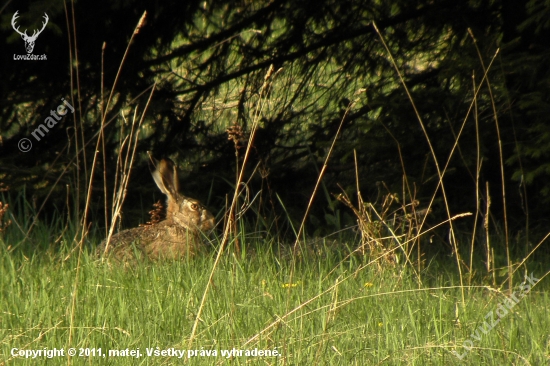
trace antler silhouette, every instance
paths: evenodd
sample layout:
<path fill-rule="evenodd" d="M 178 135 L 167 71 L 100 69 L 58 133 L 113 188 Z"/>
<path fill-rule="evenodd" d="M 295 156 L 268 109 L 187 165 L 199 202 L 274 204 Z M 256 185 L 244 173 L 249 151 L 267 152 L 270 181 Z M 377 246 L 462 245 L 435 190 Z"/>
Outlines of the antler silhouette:
<path fill-rule="evenodd" d="M 18 15 L 18 11 L 16 11 L 12 18 L 11 24 L 14 30 L 21 35 L 25 43 L 25 47 L 28 53 L 32 53 L 36 39 L 45 28 L 48 22 L 49 18 L 47 14 L 44 15 L 45 21 L 41 30 L 40 31 L 34 30 L 33 35 L 29 37 L 26 33 L 26 28 L 24 32 L 19 32 L 19 25 L 16 29 L 16 20 L 19 16 Z"/>

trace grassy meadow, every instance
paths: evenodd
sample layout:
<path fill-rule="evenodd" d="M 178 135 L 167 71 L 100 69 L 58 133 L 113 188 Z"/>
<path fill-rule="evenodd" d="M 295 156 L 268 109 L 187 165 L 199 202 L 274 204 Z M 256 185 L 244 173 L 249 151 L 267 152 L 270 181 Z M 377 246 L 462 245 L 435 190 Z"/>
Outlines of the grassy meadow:
<path fill-rule="evenodd" d="M 186 261 L 125 265 L 103 261 L 93 255 L 94 243 L 86 242 L 81 253 L 62 242 L 56 248 L 46 242 L 36 243 L 40 249 L 10 247 L 8 235 L 0 246 L 1 295 L 0 302 L 0 358 L 4 364 L 25 365 L 47 364 L 163 365 L 181 364 L 212 365 L 230 364 L 241 365 L 546 365 L 550 358 L 550 328 L 548 282 L 543 279 L 547 272 L 539 265 L 523 266 L 514 275 L 514 302 L 505 285 L 500 289 L 492 284 L 494 277 L 478 275 L 461 287 L 453 259 L 426 262 L 419 272 L 416 267 L 353 251 L 358 243 L 327 239 L 303 244 L 295 252 L 270 240 L 240 240 L 241 252 L 236 252 L 231 242 L 215 267 L 216 250 Z M 47 355 L 25 354 L 23 350 L 48 350 L 63 349 L 63 354 L 49 359 Z M 77 351 L 76 357 L 66 356 L 70 347 Z M 525 282 L 525 271 L 535 277 Z M 270 352 L 267 356 L 258 356 L 257 351 Z"/>
<path fill-rule="evenodd" d="M 31 218 L 47 216 L 46 207 L 24 201 L 25 191 L 14 201 L 0 195 L 0 365 L 346 365 L 550 365 L 550 287 L 548 279 L 548 236 L 535 239 L 513 238 L 506 220 L 506 199 L 503 222 L 491 219 L 489 185 L 483 186 L 477 99 L 481 86 L 473 85 L 471 107 L 453 132 L 455 142 L 445 156 L 438 156 L 398 66 L 410 57 L 392 58 L 398 45 L 389 47 L 373 24 L 401 83 L 388 77 L 394 70 L 352 74 L 352 68 L 366 67 L 359 63 L 346 72 L 339 62 L 331 61 L 302 75 L 299 66 L 267 70 L 261 86 L 245 77 L 217 84 L 198 72 L 218 52 L 215 45 L 174 61 L 159 80 L 179 87 L 177 104 L 196 106 L 195 121 L 213 121 L 193 137 L 198 150 L 208 135 L 227 132 L 229 144 L 235 147 L 235 182 L 215 171 L 236 190 L 232 200 L 226 195 L 224 235 L 220 229 L 209 237 L 209 250 L 196 257 L 178 261 L 123 263 L 102 260 L 93 253 L 104 236 L 94 232 L 82 240 L 76 222 L 92 223 L 91 212 L 113 205 L 105 217 L 118 218 L 128 189 L 132 165 L 147 162 L 138 140 L 151 138 L 161 129 L 158 139 L 173 130 L 160 128 L 170 120 L 146 119 L 150 102 L 157 104 L 152 113 L 164 113 L 163 94 L 156 100 L 156 83 L 142 93 L 149 101 L 139 106 L 125 94 L 117 95 L 118 73 L 108 97 L 94 95 L 99 101 L 81 121 L 99 121 L 77 130 L 100 131 L 86 141 L 75 133 L 75 157 L 39 183 L 53 195 L 67 194 L 65 215 L 34 224 Z M 305 116 L 277 131 L 284 138 L 273 158 L 288 164 L 297 159 L 285 153 L 301 143 L 321 138 L 318 144 L 299 147 L 310 151 L 296 164 L 314 163 L 318 176 L 301 226 L 285 223 L 302 240 L 294 245 L 257 232 L 275 227 L 262 206 L 262 195 L 242 205 L 248 174 L 269 174 L 269 169 L 250 161 L 257 131 L 264 141 L 271 137 L 268 123 L 284 121 L 287 115 Z M 430 149 L 425 151 L 426 166 L 435 162 L 436 169 L 421 181 L 438 182 L 431 199 L 419 206 L 414 180 L 409 185 L 400 143 L 386 126 L 393 124 L 405 140 L 414 121 L 377 105 L 388 96 L 392 106 L 405 105 L 392 91 L 402 83 Z M 475 194 L 476 210 L 452 216 L 444 188 L 446 170 L 457 152 L 464 125 L 474 113 L 476 143 L 462 149 L 477 149 L 474 173 Z M 392 152 L 368 163 L 374 166 L 402 166 L 403 188 L 400 198 L 388 189 L 379 207 L 361 200 L 357 148 L 370 152 L 369 143 L 390 144 L 399 153 L 399 164 Z M 337 143 L 344 146 L 338 163 L 349 163 L 354 158 L 357 183 L 334 199 L 334 186 L 326 187 L 322 179 Z M 331 208 L 317 226 L 319 236 L 335 232 L 327 237 L 307 237 L 306 224 L 313 199 L 323 195 Z M 223 149 L 178 155 L 179 165 L 198 167 Z M 113 199 L 98 177 L 113 160 L 117 157 Z M 236 65 L 250 65 L 242 52 L 224 51 L 232 55 L 221 75 L 241 74 Z M 446 215 L 430 227 L 423 220 L 437 204 Z M 258 225 L 242 225 L 238 218 L 248 209 L 256 214 Z M 351 216 L 355 231 L 340 232 L 340 214 Z M 364 134 L 373 130 L 371 140 L 355 145 L 353 129 Z M 120 139 L 120 146 L 111 156 L 104 135 Z M 459 233 L 460 218 L 469 215 L 474 229 Z M 489 164 L 500 164 L 503 180 L 505 156 L 501 150 Z M 417 64 L 421 70 L 443 62 L 443 58 Z M 275 191 L 270 199 L 292 217 Z M 210 35 L 209 24 L 202 20 L 193 26 Z M 446 122 L 433 117 L 430 129 L 442 129 Z M 166 151 L 174 153 L 182 144 L 177 136 Z M 247 127 L 239 125 L 239 114 L 249 114 Z M 117 127 L 111 123 L 119 112 L 113 105 L 123 105 Z M 433 226 L 446 232 L 432 241 Z M 347 115 L 362 110 L 357 120 L 346 121 Z M 253 39 L 253 30 L 232 38 Z M 496 105 L 492 97 L 479 95 L 484 103 Z M 480 85 L 487 79 L 488 69 L 480 59 L 484 72 Z M 327 124 L 327 132 L 317 128 L 318 120 Z M 379 117 L 384 127 L 374 134 Z M 184 96 L 195 87 L 201 94 Z M 344 121 L 351 130 L 342 137 Z M 71 166 L 73 176 L 61 179 Z M 187 41 L 175 39 L 173 49 Z M 364 85 L 377 85 L 377 93 Z M 93 222 L 92 231 L 104 223 Z M 211 84 L 216 93 L 200 84 Z M 127 62 L 125 53 L 118 70 Z M 479 198 L 486 188 L 487 200 Z M 449 76 L 449 84 L 460 84 Z"/>
<path fill-rule="evenodd" d="M 434 227 L 445 227 L 450 240 L 434 237 L 422 218 L 430 212 L 434 199 L 422 211 L 413 193 L 387 194 L 378 206 L 362 201 L 357 175 L 357 203 L 343 194 L 337 198 L 357 223 L 356 233 L 339 234 L 340 212 L 328 189 L 322 182 L 325 165 L 321 168 L 310 202 L 323 193 L 332 210 L 324 219 L 333 224 L 335 234 L 325 238 L 309 237 L 294 246 L 257 232 L 271 226 L 256 207 L 258 225 L 240 226 L 238 207 L 250 208 L 253 202 L 239 202 L 243 189 L 239 188 L 223 215 L 231 224 L 224 227 L 228 242 L 221 252 L 222 230 L 210 236 L 210 249 L 199 256 L 179 261 L 120 263 L 102 260 L 93 254 L 103 235 L 92 234 L 80 242 L 74 222 L 87 222 L 92 194 L 87 195 L 86 208 L 66 209 L 74 214 L 85 211 L 84 217 L 66 221 L 60 215 L 51 226 L 31 223 L 29 218 L 40 216 L 21 200 L 11 205 L 20 211 L 4 218 L 15 219 L 8 231 L 0 216 L 0 364 L 29 365 L 172 365 L 177 364 L 218 365 L 550 365 L 550 335 L 548 259 L 537 252 L 549 235 L 536 244 L 518 237 L 513 239 L 481 227 L 479 213 L 486 209 L 485 220 L 489 220 L 489 207 L 481 207 L 479 198 L 474 231 L 460 234 L 451 223 L 471 212 L 452 216 L 445 197 L 446 217 Z M 246 185 L 245 168 L 254 137 L 261 124 L 260 112 L 277 111 L 277 98 L 271 92 L 267 76 L 256 101 L 251 107 L 253 124 L 247 137 L 233 124 L 230 136 L 235 145 L 238 166 L 234 187 Z M 140 134 L 152 133 L 152 126 L 143 126 L 135 116 L 128 142 L 121 144 L 117 170 L 118 193 L 110 215 L 118 218 Z M 220 129 L 227 130 L 229 118 L 221 119 L 224 109 L 209 108 L 200 117 L 220 122 Z M 297 237 L 303 238 L 308 208 L 299 229 L 290 224 Z M 329 161 L 338 136 L 336 132 L 326 153 L 325 164 Z M 246 153 L 239 153 L 238 144 L 248 138 Z M 446 170 L 438 170 L 441 183 Z M 319 104 L 330 104 L 319 96 Z"/>
<path fill-rule="evenodd" d="M 289 224 L 301 241 L 295 246 L 257 232 L 269 226 L 258 208 L 253 209 L 262 225 L 246 225 L 237 219 L 210 237 L 210 249 L 199 256 L 180 261 L 151 262 L 145 261 L 127 265 L 100 259 L 93 254 L 103 235 L 94 233 L 80 241 L 74 222 L 90 222 L 90 217 L 66 219 L 60 215 L 52 224 L 32 223 L 30 217 L 39 216 L 21 197 L 9 206 L 17 212 L 4 216 L 14 220 L 8 230 L 0 224 L 0 364 L 39 365 L 170 365 L 187 363 L 197 365 L 533 365 L 550 365 L 550 325 L 547 257 L 539 256 L 548 235 L 535 244 L 525 238 L 510 238 L 479 226 L 475 232 L 461 232 L 449 223 L 472 213 L 450 215 L 440 223 L 422 226 L 431 206 L 417 211 L 415 196 L 388 194 L 377 206 L 363 201 L 358 191 L 358 203 L 344 194 L 337 197 L 356 222 L 355 231 L 339 232 L 339 211 L 333 210 L 334 234 L 324 238 L 307 237 L 304 222 L 299 227 Z M 241 203 L 237 192 L 222 217 L 239 218 L 238 207 L 252 207 Z M 324 194 L 330 203 L 332 198 L 322 181 L 322 169 L 312 196 Z M 130 148 L 126 144 L 123 161 L 132 161 L 139 136 L 135 133 Z M 234 187 L 242 187 L 246 157 L 237 175 Z M 114 218 L 121 211 L 123 194 L 119 194 L 112 210 Z M 431 230 L 442 226 L 449 240 L 440 235 L 434 239 Z M 116 191 L 125 192 L 128 181 L 121 181 Z M 222 237 L 230 238 L 220 253 Z M 252 131 L 258 128 L 259 118 L 255 118 Z M 83 210 L 74 208 L 66 212 L 78 213 Z M 474 223 L 482 222 L 476 213 Z M 333 146 L 327 152 L 327 162 Z"/>

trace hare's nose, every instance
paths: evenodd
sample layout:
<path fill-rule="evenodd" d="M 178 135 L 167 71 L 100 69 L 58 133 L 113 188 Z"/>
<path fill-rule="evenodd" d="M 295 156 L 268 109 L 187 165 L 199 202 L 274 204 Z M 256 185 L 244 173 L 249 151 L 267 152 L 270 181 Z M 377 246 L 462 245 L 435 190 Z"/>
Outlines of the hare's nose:
<path fill-rule="evenodd" d="M 215 219 L 213 215 L 208 211 L 205 210 L 201 218 L 203 229 L 204 230 L 208 230 L 212 229 L 215 225 Z"/>

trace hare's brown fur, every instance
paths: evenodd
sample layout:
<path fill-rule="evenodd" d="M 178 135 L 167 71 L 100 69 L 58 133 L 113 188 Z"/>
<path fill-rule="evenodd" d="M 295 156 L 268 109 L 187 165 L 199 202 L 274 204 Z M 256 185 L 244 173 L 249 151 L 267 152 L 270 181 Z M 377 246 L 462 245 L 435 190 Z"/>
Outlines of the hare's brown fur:
<path fill-rule="evenodd" d="M 214 228 L 214 217 L 199 201 L 192 198 L 186 197 L 179 193 L 179 182 L 176 167 L 170 159 L 163 159 L 159 161 L 152 159 L 153 164 L 152 175 L 158 187 L 167 197 L 166 219 L 160 222 L 151 225 L 125 230 L 117 234 L 113 235 L 108 246 L 106 239 L 98 248 L 98 254 L 108 254 L 120 260 L 134 259 L 139 256 L 154 260 L 165 259 L 176 259 L 195 254 L 202 246 L 201 233 Z"/>

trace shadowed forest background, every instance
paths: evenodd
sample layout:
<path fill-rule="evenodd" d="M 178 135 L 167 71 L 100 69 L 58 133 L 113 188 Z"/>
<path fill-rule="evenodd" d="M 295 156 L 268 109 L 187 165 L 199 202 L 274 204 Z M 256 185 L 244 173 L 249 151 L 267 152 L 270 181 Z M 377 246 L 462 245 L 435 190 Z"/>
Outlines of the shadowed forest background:
<path fill-rule="evenodd" d="M 484 222 L 490 197 L 489 224 L 497 233 L 539 233 L 548 227 L 550 210 L 550 64 L 550 14 L 547 0 L 442 1 L 285 1 L 113 1 L 101 3 L 86 0 L 67 3 L 57 0 L 48 2 L 8 1 L 0 9 L 0 188 L 15 213 L 32 212 L 45 222 L 61 216 L 78 223 L 86 205 L 87 189 L 93 174 L 92 192 L 86 221 L 103 238 L 114 188 L 117 163 L 135 120 L 145 111 L 123 211 L 123 228 L 147 221 L 151 204 L 162 197 L 149 174 L 146 151 L 172 158 L 182 171 L 182 193 L 202 200 L 221 221 L 251 130 L 252 116 L 259 113 L 259 124 L 252 143 L 245 179 L 254 207 L 248 214 L 255 218 L 254 229 L 283 237 L 292 236 L 292 222 L 300 223 L 332 142 L 337 139 L 306 223 L 306 232 L 323 236 L 357 224 L 353 212 L 335 197 L 342 192 L 354 198 L 358 185 L 365 201 L 378 202 L 391 192 L 396 202 L 417 202 L 420 210 L 434 198 L 428 222 L 441 222 L 450 215 L 467 212 L 478 213 L 456 221 L 467 230 Z M 25 54 L 24 43 L 11 26 L 12 15 L 19 10 L 21 29 L 40 29 L 45 12 L 50 22 L 37 39 L 33 54 L 47 54 L 47 61 L 15 61 L 13 54 Z M 75 114 L 68 114 L 38 142 L 30 135 L 61 102 L 63 97 L 75 107 Z M 421 118 L 421 124 L 381 38 L 387 44 Z M 442 196 L 434 156 L 443 170 L 447 203 Z M 34 145 L 29 152 L 20 152 L 17 142 L 28 137 Z M 145 10 L 145 21 L 128 44 Z M 256 106 L 260 97 L 267 101 L 260 111 Z M 267 83 L 269 94 L 260 94 Z"/>

